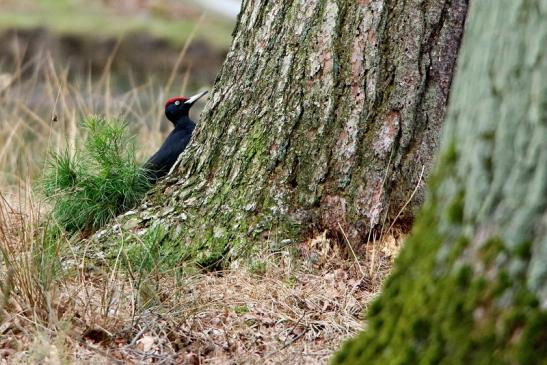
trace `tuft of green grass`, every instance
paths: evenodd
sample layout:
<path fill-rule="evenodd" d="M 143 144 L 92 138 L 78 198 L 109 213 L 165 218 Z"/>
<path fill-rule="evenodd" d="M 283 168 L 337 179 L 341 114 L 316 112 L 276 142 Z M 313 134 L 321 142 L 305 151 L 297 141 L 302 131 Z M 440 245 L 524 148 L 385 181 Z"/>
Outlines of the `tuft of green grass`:
<path fill-rule="evenodd" d="M 125 253 L 125 264 L 130 271 L 141 273 L 149 273 L 161 269 L 164 263 L 162 259 L 162 243 L 167 237 L 167 233 L 163 227 L 158 225 L 149 230 L 135 243 L 129 245 L 127 250 Z"/>
<path fill-rule="evenodd" d="M 262 260 L 256 259 L 257 260 L 252 260 L 249 265 L 249 271 L 254 274 L 259 276 L 263 276 L 267 273 L 268 269 L 268 263 L 266 260 Z"/>
<path fill-rule="evenodd" d="M 52 213 L 55 219 L 66 231 L 73 232 L 87 230 L 96 230 L 121 213 L 126 211 L 138 204 L 150 187 L 144 171 L 137 162 L 135 156 L 134 138 L 128 135 L 126 123 L 118 120 L 108 121 L 101 117 L 93 116 L 84 120 L 83 126 L 88 132 L 81 147 L 72 152 L 66 150 L 61 153 L 52 153 L 48 159 L 45 172 L 41 181 L 42 190 L 47 200 L 53 204 Z"/>
<path fill-rule="evenodd" d="M 68 239 L 60 226 L 55 222 L 44 220 L 37 229 L 31 251 L 33 261 L 33 265 L 36 269 L 37 281 L 41 288 L 45 291 L 49 290 L 57 279 L 59 279 L 63 272 L 61 258 L 67 245 Z"/>

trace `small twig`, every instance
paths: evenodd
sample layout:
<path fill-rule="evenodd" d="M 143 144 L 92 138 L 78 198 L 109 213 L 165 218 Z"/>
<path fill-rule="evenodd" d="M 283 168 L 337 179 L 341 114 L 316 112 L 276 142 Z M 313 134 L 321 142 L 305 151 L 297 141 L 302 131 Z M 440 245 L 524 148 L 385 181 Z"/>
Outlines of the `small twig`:
<path fill-rule="evenodd" d="M 129 346 L 134 346 L 142 335 L 148 330 L 149 326 L 147 323 L 138 333 L 129 344 Z"/>
<path fill-rule="evenodd" d="M 338 221 L 338 225 L 349 247 L 357 265 L 362 275 L 365 276 L 365 273 L 360 264 L 356 254 L 352 247 L 352 246 L 344 230 L 339 222 Z"/>
<path fill-rule="evenodd" d="M 419 179 L 411 195 L 404 205 L 400 210 L 390 226 L 386 232 L 392 231 L 391 230 L 397 221 L 397 220 L 402 213 L 406 208 L 408 205 L 412 200 L 417 191 L 422 180 L 425 169 L 425 165 L 423 165 L 422 168 L 419 178 Z"/>
<path fill-rule="evenodd" d="M 307 311 L 305 309 L 304 312 L 301 317 L 297 320 L 295 324 L 291 329 L 289 332 L 289 333 L 293 332 L 300 323 L 305 316 Z M 286 338 L 284 342 L 285 342 L 287 338 Z"/>
<path fill-rule="evenodd" d="M 279 351 L 281 351 L 285 349 L 297 341 L 301 338 L 308 332 L 309 328 L 310 327 L 306 327 L 302 333 L 298 335 L 289 342 L 287 343 L 278 350 Z"/>
<path fill-rule="evenodd" d="M 288 337 L 283 341 L 285 343 L 282 347 L 267 354 L 266 357 L 268 357 L 272 356 L 281 351 L 285 349 L 301 338 L 310 329 L 306 326 L 305 330 L 294 338 L 288 342 L 286 342 Z M 300 323 L 305 316 L 307 312 L 306 309 L 300 318 L 299 318 L 289 332 L 289 334 L 293 332 Z"/>
<path fill-rule="evenodd" d="M 372 249 L 372 253 L 370 261 L 369 270 L 369 277 L 373 280 L 375 279 L 375 275 L 373 275 L 375 271 L 374 269 L 376 258 L 376 245 L 377 241 L 376 238 L 376 234 L 373 234 Z"/>
<path fill-rule="evenodd" d="M 121 360 L 114 357 L 112 355 L 105 351 L 97 347 L 93 346 L 89 344 L 85 341 L 78 339 L 75 341 L 89 350 L 93 351 L 106 358 L 110 361 L 115 364 L 136 364 L 132 360 L 128 359 Z"/>

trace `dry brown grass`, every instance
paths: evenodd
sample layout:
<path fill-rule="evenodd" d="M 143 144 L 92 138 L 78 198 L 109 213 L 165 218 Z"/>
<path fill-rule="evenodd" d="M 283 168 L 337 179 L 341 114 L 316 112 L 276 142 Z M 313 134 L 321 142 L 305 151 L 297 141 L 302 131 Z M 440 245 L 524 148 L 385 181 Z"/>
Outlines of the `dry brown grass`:
<path fill-rule="evenodd" d="M 2 280 L 0 340 L 0 363 L 41 363 L 48 364 L 69 363 L 108 364 L 112 363 L 215 364 L 242 363 L 286 363 L 311 364 L 326 363 L 335 349 L 346 339 L 362 329 L 362 312 L 378 292 L 400 243 L 391 237 L 375 243 L 363 260 L 348 259 L 347 249 L 331 241 L 324 234 L 299 245 L 297 259 L 294 252 L 265 253 L 261 260 L 266 266 L 262 273 L 257 273 L 245 266 L 223 272 L 201 273 L 182 277 L 171 273 L 152 274 L 142 283 L 118 267 L 116 261 L 100 265 L 72 255 L 72 244 L 68 239 L 63 242 L 62 252 L 45 265 L 34 259 L 43 233 L 37 224 L 41 218 L 32 213 L 39 210 L 26 195 L 24 204 L 8 203 L 3 199 L 0 208 L 0 239 L 3 255 L 11 260 L 9 264 L 1 266 L 0 276 Z M 44 282 L 40 279 L 58 259 L 61 270 Z"/>

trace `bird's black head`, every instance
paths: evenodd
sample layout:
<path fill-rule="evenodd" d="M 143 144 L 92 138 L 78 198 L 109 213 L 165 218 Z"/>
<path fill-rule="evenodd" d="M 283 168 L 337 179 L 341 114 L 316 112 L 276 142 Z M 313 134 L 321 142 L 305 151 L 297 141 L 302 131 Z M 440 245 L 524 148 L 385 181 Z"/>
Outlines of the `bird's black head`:
<path fill-rule="evenodd" d="M 172 122 L 175 126 L 182 120 L 189 115 L 189 112 L 194 103 L 202 97 L 208 93 L 205 91 L 200 93 L 189 98 L 185 97 L 177 97 L 171 98 L 166 102 L 165 107 L 165 114 L 168 120 Z"/>

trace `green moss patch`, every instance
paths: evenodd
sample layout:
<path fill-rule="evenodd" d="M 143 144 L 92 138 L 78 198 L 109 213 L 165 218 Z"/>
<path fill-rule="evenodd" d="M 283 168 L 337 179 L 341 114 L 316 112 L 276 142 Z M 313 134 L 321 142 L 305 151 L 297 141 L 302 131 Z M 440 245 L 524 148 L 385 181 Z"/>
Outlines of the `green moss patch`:
<path fill-rule="evenodd" d="M 454 238 L 440 232 L 440 217 L 447 217 L 452 225 L 451 232 L 463 232 L 463 196 L 459 194 L 443 208 L 437 195 L 438 185 L 434 184 L 429 202 L 420 215 L 411 235 L 397 261 L 395 271 L 386 283 L 381 297 L 372 305 L 367 317 L 368 327 L 360 336 L 347 342 L 333 360 L 335 364 L 547 364 L 547 347 L 543 345 L 547 339 L 547 313 L 540 308 L 537 298 L 527 289 L 525 277 L 508 273 L 508 268 L 496 262 L 497 258 L 515 255 L 520 259 L 529 258 L 529 244 L 526 253 L 509 252 L 502 240 L 494 235 L 485 241 L 479 250 L 480 270 L 466 263 L 465 256 L 472 242 L 462 233 Z M 451 172 L 455 159 L 445 157 L 432 181 L 440 181 Z"/>

